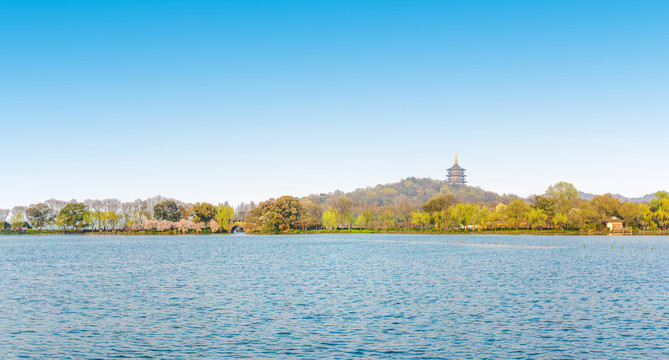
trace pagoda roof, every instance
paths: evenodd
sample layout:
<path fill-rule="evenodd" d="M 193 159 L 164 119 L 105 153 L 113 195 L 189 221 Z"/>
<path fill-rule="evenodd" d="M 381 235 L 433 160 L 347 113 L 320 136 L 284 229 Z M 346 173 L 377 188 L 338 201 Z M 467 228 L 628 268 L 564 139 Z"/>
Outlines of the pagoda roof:
<path fill-rule="evenodd" d="M 460 170 L 464 171 L 465 169 L 461 167 L 456 163 L 452 166 L 453 167 L 446 169 L 450 171 L 453 170 Z"/>

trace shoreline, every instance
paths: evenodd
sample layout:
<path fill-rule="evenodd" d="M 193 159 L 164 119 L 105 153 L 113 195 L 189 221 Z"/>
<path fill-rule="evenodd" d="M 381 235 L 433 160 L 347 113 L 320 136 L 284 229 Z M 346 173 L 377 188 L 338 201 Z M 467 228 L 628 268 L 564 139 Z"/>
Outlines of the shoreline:
<path fill-rule="evenodd" d="M 622 232 L 593 231 L 541 230 L 511 230 L 489 231 L 463 231 L 459 230 L 445 231 L 416 231 L 394 230 L 308 230 L 304 231 L 298 230 L 273 233 L 249 232 L 251 233 L 213 233 L 210 231 L 181 233 L 173 231 L 158 232 L 125 230 L 117 231 L 101 231 L 41 230 L 4 230 L 0 232 L 0 236 L 19 235 L 84 235 L 123 236 L 180 236 L 203 235 L 217 235 L 221 236 L 244 235 L 256 236 L 271 235 L 304 235 L 327 234 L 377 234 L 386 235 L 390 234 L 403 235 L 498 235 L 502 236 L 521 235 L 529 235 L 544 236 L 548 235 L 565 236 L 669 236 L 669 230 L 643 231 L 642 230 Z"/>

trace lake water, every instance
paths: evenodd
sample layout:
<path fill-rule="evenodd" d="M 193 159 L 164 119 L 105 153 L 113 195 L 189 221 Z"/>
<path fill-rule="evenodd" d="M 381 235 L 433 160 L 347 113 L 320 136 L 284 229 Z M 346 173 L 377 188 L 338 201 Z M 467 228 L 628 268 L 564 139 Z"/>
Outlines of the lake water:
<path fill-rule="evenodd" d="M 0 236 L 0 358 L 307 358 L 338 359 L 361 358 L 628 358 L 651 359 L 669 358 L 669 237 L 647 237 L 362 235 L 252 236 Z"/>

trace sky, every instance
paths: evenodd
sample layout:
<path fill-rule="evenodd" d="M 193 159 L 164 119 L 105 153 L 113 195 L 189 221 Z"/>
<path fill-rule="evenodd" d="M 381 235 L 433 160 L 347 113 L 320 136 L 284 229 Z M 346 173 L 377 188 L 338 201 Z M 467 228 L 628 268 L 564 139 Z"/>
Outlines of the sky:
<path fill-rule="evenodd" d="M 26 205 L 49 199 L 117 198 L 126 201 L 160 195 L 191 202 L 257 202 L 272 197 L 350 190 L 398 181 L 411 176 L 444 179 L 456 152 L 471 185 L 499 193 L 542 194 L 549 185 L 565 180 L 583 191 L 599 194 L 609 192 L 634 197 L 669 188 L 669 144 L 669 1 L 389 1 L 29 1 L 0 0 L 0 135 L 3 157 L 0 173 L 0 207 Z"/>

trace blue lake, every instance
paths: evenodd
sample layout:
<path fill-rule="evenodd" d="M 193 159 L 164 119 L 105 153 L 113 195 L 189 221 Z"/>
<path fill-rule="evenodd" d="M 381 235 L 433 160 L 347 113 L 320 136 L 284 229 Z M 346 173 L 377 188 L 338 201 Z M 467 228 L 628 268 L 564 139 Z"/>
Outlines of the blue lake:
<path fill-rule="evenodd" d="M 365 235 L 251 236 L 0 236 L 0 358 L 307 358 L 338 359 L 361 358 L 581 358 L 628 358 L 651 359 L 669 358 L 669 237 L 649 237 Z"/>

